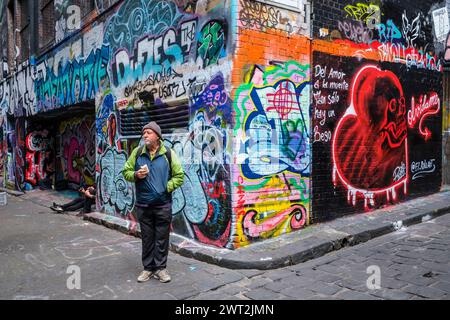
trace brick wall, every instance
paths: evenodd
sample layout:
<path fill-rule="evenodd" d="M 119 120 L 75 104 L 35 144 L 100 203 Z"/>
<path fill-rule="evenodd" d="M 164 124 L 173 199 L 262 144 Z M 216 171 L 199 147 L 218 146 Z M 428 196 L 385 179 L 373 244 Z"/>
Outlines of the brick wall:
<path fill-rule="evenodd" d="M 313 96 L 312 119 L 312 223 L 336 218 L 349 213 L 366 211 L 423 194 L 438 191 L 441 185 L 442 69 L 439 54 L 439 43 L 432 14 L 436 10 L 444 6 L 434 1 L 380 1 L 371 3 L 346 1 L 316 1 L 313 6 Z"/>
<path fill-rule="evenodd" d="M 441 150 L 442 126 L 442 67 L 440 58 L 443 52 L 441 22 L 436 22 L 432 15 L 445 5 L 435 1 L 420 1 L 412 5 L 399 1 L 312 1 L 312 40 L 308 28 L 291 29 L 290 23 L 299 21 L 296 12 L 257 2 L 239 1 L 238 16 L 238 36 L 232 75 L 234 110 L 236 114 L 233 204 L 234 243 L 239 246 L 302 228 L 306 224 L 334 219 L 347 214 L 366 211 L 439 190 L 442 178 Z M 309 4 L 304 9 L 309 12 Z"/>
<path fill-rule="evenodd" d="M 49 48 L 50 45 L 52 45 L 55 37 L 55 24 L 54 1 L 52 0 L 39 0 L 39 6 L 38 4 L 39 12 L 38 26 L 39 34 L 39 48 L 42 52 Z"/>
<path fill-rule="evenodd" d="M 14 24 L 13 22 L 15 17 L 14 14 L 14 7 L 12 3 L 11 3 L 7 6 L 6 10 L 7 22 L 8 20 L 7 26 L 7 30 L 8 44 L 7 48 L 8 54 L 8 61 L 9 69 L 11 70 L 14 66 L 15 49 L 14 48 Z"/>
<path fill-rule="evenodd" d="M 309 16 L 309 3 L 295 11 L 284 9 L 254 1 L 240 0 L 238 11 L 238 38 L 233 62 L 232 93 L 236 123 L 234 130 L 235 143 L 232 179 L 233 183 L 233 241 L 235 248 L 255 241 L 269 238 L 301 228 L 308 223 L 308 216 L 310 205 L 310 142 L 309 137 L 310 119 L 309 115 L 310 65 L 310 51 L 309 26 L 306 22 Z"/>

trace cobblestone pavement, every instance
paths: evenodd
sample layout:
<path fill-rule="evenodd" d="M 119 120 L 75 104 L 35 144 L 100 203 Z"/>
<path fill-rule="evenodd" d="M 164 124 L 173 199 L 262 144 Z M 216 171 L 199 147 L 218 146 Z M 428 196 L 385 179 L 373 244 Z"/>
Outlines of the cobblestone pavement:
<path fill-rule="evenodd" d="M 354 247 L 345 248 L 322 257 L 291 267 L 268 271 L 243 272 L 247 277 L 239 281 L 222 287 L 214 291 L 214 296 L 218 298 L 232 296 L 247 299 L 332 299 L 371 300 L 382 299 L 399 300 L 432 299 L 450 299 L 450 213 L 432 220 L 418 224 L 378 238 Z M 208 299 L 208 293 L 195 297 L 195 299 Z M 379 270 L 379 283 L 373 278 Z"/>
<path fill-rule="evenodd" d="M 142 284 L 136 283 L 136 278 L 141 270 L 140 260 L 141 240 L 70 215 L 55 214 L 42 205 L 14 197 L 8 197 L 8 205 L 0 208 L 0 236 L 0 299 L 137 299 L 174 300 L 178 299 L 211 300 L 339 299 L 449 299 L 450 295 L 450 214 L 391 233 L 354 247 L 345 248 L 308 262 L 285 268 L 267 271 L 257 270 L 230 270 L 170 253 L 168 266 L 173 279 L 169 284 L 163 284 L 154 279 Z M 74 288 L 73 275 L 76 268 L 80 271 L 80 286 Z M 368 289 L 372 287 L 380 284 L 380 289 Z M 377 283 L 377 270 L 380 276 Z"/>

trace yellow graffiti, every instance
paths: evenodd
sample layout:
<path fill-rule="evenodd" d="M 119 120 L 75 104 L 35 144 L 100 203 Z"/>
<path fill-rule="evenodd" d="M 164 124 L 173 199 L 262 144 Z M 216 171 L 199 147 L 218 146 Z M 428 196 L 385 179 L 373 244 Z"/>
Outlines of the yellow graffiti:
<path fill-rule="evenodd" d="M 292 193 L 288 188 L 285 181 L 283 181 L 278 175 L 276 176 L 272 176 L 269 180 L 264 189 L 261 189 L 262 192 L 267 190 L 268 192 L 264 194 L 263 192 L 258 197 L 260 200 L 269 199 L 287 198 L 292 195 Z M 267 204 L 267 201 L 263 203 Z"/>
<path fill-rule="evenodd" d="M 255 205 L 254 210 L 260 214 L 255 214 L 254 224 L 255 222 L 256 227 L 261 226 L 269 219 L 280 215 L 280 212 L 284 212 L 289 210 L 293 205 L 293 201 L 279 201 L 271 203 L 266 202 L 259 204 Z M 290 223 L 291 219 L 291 215 L 285 215 L 283 222 L 276 224 L 278 225 L 271 226 L 274 228 L 267 228 L 267 230 L 260 233 L 259 236 L 262 239 L 266 239 L 276 237 L 282 234 L 292 232 L 293 230 Z M 306 212 L 309 212 L 309 208 L 306 208 Z M 307 217 L 306 221 L 310 220 Z"/>
<path fill-rule="evenodd" d="M 347 17 L 351 17 L 355 20 L 360 21 L 373 26 L 381 22 L 381 11 L 379 6 L 372 4 L 357 3 L 356 5 L 347 5 L 344 9 L 347 13 Z"/>
<path fill-rule="evenodd" d="M 93 177 L 88 174 L 84 168 L 84 158 L 76 157 L 74 157 L 72 161 L 73 161 L 72 165 L 74 169 L 75 169 L 84 177 L 86 184 L 90 186 L 93 185 L 94 185 L 95 182 Z"/>
<path fill-rule="evenodd" d="M 60 125 L 59 126 L 59 132 L 64 132 L 67 128 L 79 126 L 83 121 L 86 121 L 89 128 L 91 126 L 94 121 L 94 120 L 93 116 L 89 115 L 89 116 L 80 117 L 72 118 L 68 120 L 61 121 Z"/>
<path fill-rule="evenodd" d="M 236 227 L 237 247 L 242 247 L 250 244 L 256 239 L 269 239 L 299 229 L 299 225 L 296 226 L 291 223 L 296 220 L 296 215 L 302 212 L 303 219 L 302 227 L 309 225 L 309 212 L 310 208 L 309 201 L 295 200 L 289 199 L 292 195 L 291 191 L 286 191 L 286 185 L 280 177 L 274 176 L 269 179 L 258 195 L 258 200 L 242 212 L 236 216 L 237 220 Z M 299 208 L 304 208 L 301 212 Z M 261 201 L 263 197 L 265 200 Z"/>

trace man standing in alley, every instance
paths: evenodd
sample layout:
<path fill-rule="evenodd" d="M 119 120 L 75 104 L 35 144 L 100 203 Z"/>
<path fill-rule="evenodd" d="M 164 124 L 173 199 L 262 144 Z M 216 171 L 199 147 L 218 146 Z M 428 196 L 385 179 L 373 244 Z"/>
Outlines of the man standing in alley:
<path fill-rule="evenodd" d="M 169 246 L 170 225 L 172 218 L 172 204 L 171 193 L 183 184 L 184 173 L 179 159 L 174 151 L 164 146 L 160 126 L 153 120 L 143 127 L 142 134 L 144 145 L 133 150 L 123 169 L 123 174 L 126 180 L 135 182 L 136 192 L 136 209 L 137 217 L 141 227 L 142 249 L 142 261 L 144 269 L 137 278 L 138 282 L 145 282 L 153 276 L 164 283 L 169 282 L 171 278 L 166 268 Z"/>

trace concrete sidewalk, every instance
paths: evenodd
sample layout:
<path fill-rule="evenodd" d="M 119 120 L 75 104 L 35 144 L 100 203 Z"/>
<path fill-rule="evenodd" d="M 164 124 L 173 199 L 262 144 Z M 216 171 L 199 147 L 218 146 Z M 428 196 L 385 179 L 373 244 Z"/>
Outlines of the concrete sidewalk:
<path fill-rule="evenodd" d="M 272 239 L 267 240 L 234 250 L 222 249 L 204 245 L 176 234 L 171 234 L 171 250 L 183 256 L 231 269 L 256 269 L 263 270 L 274 269 L 304 262 L 324 255 L 329 252 L 349 246 L 355 245 L 414 224 L 420 223 L 450 212 L 450 187 L 446 186 L 442 188 L 441 192 L 411 200 L 395 205 L 365 213 L 356 214 L 340 218 L 329 222 L 312 225 L 298 231 Z M 50 190 L 29 192 L 19 196 L 23 199 L 29 200 L 38 204 L 49 207 L 53 202 L 63 202 L 66 195 Z M 88 220 L 126 233 L 130 233 L 127 227 L 127 221 L 100 213 L 94 212 L 84 216 L 83 220 Z M 139 225 L 134 235 L 140 236 Z"/>
<path fill-rule="evenodd" d="M 446 187 L 438 193 L 418 198 L 392 206 L 372 211 L 368 213 L 362 213 L 344 217 L 328 222 L 309 226 L 304 229 L 272 239 L 267 240 L 242 248 L 234 250 L 221 250 L 204 247 L 200 247 L 192 241 L 173 235 L 171 243 L 172 250 L 182 255 L 231 269 L 258 269 L 263 270 L 274 269 L 304 262 L 324 255 L 329 252 L 368 241 L 369 240 L 406 227 L 429 220 L 450 212 L 450 189 Z"/>

